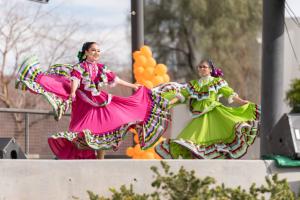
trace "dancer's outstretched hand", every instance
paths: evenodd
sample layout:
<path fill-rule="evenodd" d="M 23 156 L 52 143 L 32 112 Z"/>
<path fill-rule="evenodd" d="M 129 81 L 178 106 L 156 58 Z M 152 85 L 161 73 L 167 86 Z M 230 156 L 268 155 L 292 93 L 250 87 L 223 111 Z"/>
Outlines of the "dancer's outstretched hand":
<path fill-rule="evenodd" d="M 142 87 L 142 85 L 137 83 L 134 84 L 135 86 L 134 90 L 136 91 L 137 90 L 141 87 Z"/>
<path fill-rule="evenodd" d="M 241 104 L 244 105 L 250 102 L 247 100 L 242 100 Z"/>
<path fill-rule="evenodd" d="M 233 101 L 241 105 L 244 105 L 250 102 L 247 100 L 242 99 L 236 95 L 236 96 L 233 97 Z"/>

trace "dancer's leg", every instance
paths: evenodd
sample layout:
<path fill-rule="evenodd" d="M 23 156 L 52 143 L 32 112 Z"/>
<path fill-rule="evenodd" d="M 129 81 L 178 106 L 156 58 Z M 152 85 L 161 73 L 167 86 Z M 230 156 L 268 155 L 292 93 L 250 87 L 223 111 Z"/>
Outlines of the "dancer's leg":
<path fill-rule="evenodd" d="M 104 159 L 105 151 L 103 150 L 98 150 L 97 153 L 97 159 Z"/>

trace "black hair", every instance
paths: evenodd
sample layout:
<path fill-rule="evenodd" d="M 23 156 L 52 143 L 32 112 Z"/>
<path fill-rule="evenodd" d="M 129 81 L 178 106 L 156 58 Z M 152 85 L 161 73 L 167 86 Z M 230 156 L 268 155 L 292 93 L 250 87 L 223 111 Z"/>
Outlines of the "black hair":
<path fill-rule="evenodd" d="M 198 66 L 198 68 L 201 64 L 206 63 L 207 63 L 209 67 L 212 71 L 211 72 L 211 76 L 216 77 L 220 77 L 224 75 L 221 69 L 216 67 L 212 60 L 210 59 L 205 59 L 201 60 Z"/>
<path fill-rule="evenodd" d="M 215 66 L 211 59 L 203 59 L 203 61 L 202 59 L 198 65 L 198 68 L 201 64 L 206 63 L 207 63 L 209 68 L 213 70 L 215 67 Z"/>
<path fill-rule="evenodd" d="M 94 44 L 98 44 L 95 42 L 85 42 L 82 47 L 81 51 L 78 52 L 77 56 L 79 60 L 80 63 L 86 60 L 85 51 L 86 51 Z"/>

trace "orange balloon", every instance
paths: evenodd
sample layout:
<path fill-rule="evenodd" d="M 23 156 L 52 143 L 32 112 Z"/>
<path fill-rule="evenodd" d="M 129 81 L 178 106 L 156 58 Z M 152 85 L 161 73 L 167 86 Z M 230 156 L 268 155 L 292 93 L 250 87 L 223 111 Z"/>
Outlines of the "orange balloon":
<path fill-rule="evenodd" d="M 151 81 L 147 80 L 146 79 L 143 83 L 143 85 L 149 89 L 153 88 L 153 83 Z"/>
<path fill-rule="evenodd" d="M 144 67 L 139 64 L 140 63 L 135 62 L 134 61 L 133 68 L 135 69 L 140 67 Z"/>
<path fill-rule="evenodd" d="M 142 54 L 148 57 L 152 57 L 152 52 L 149 46 L 145 45 L 141 47 L 140 50 Z"/>
<path fill-rule="evenodd" d="M 134 142 L 137 144 L 139 144 L 139 141 L 138 134 L 135 134 L 134 137 Z"/>
<path fill-rule="evenodd" d="M 134 75 L 139 76 L 143 74 L 144 70 L 144 68 L 142 67 L 138 67 L 134 69 Z"/>
<path fill-rule="evenodd" d="M 139 55 L 136 60 L 136 63 L 141 66 L 145 66 L 145 65 L 147 62 L 147 58 L 145 56 L 141 55 Z"/>
<path fill-rule="evenodd" d="M 134 134 L 138 134 L 136 130 L 137 129 L 131 128 L 130 131 Z"/>
<path fill-rule="evenodd" d="M 136 61 L 139 56 L 143 54 L 139 51 L 136 51 L 133 53 L 133 57 L 135 61 Z"/>
<path fill-rule="evenodd" d="M 155 159 L 157 159 L 161 160 L 162 159 L 158 154 L 154 154 Z"/>
<path fill-rule="evenodd" d="M 146 81 L 145 77 L 142 75 L 138 75 L 140 76 L 135 76 L 135 78 L 139 84 L 145 85 L 145 81 Z"/>
<path fill-rule="evenodd" d="M 155 59 L 151 57 L 152 58 L 148 58 L 145 66 L 148 68 L 149 67 L 155 67 L 156 65 L 157 64 Z"/>
<path fill-rule="evenodd" d="M 135 78 L 137 82 L 138 83 L 142 85 L 144 85 L 144 83 L 145 79 L 141 76 L 135 76 Z"/>
<path fill-rule="evenodd" d="M 147 149 L 148 152 L 155 153 L 155 151 L 154 147 L 150 147 L 152 148 Z"/>
<path fill-rule="evenodd" d="M 155 70 L 155 74 L 160 75 L 164 75 L 165 73 L 166 75 L 167 69 L 166 65 L 162 64 L 158 64 L 157 66 L 156 64 Z"/>
<path fill-rule="evenodd" d="M 132 158 L 135 159 L 141 159 L 143 153 L 141 149 L 139 144 L 135 145 L 136 146 L 132 149 L 134 149 L 134 154 Z"/>
<path fill-rule="evenodd" d="M 136 144 L 134 147 L 135 151 L 138 150 L 142 149 L 140 148 L 140 144 Z"/>
<path fill-rule="evenodd" d="M 132 157 L 134 155 L 134 151 L 133 147 L 128 147 L 126 150 L 126 155 Z"/>
<path fill-rule="evenodd" d="M 162 76 L 155 76 L 152 80 L 153 85 L 156 86 L 164 82 L 164 80 Z"/>
<path fill-rule="evenodd" d="M 151 152 L 145 151 L 143 155 L 143 158 L 146 159 L 155 159 L 155 157 L 153 153 Z"/>
<path fill-rule="evenodd" d="M 162 74 L 162 77 L 164 81 L 164 83 L 170 82 L 170 78 L 168 74 L 164 74 L 163 76 Z"/>
<path fill-rule="evenodd" d="M 132 133 L 133 135 L 135 130 L 134 128 L 130 128 L 128 131 Z"/>
<path fill-rule="evenodd" d="M 133 159 L 142 159 L 142 155 L 139 151 L 138 153 L 134 154 L 132 158 Z"/>
<path fill-rule="evenodd" d="M 154 147 L 150 148 L 144 151 L 141 152 L 143 152 L 143 156 L 149 159 L 149 158 L 152 159 L 162 159 L 155 151 Z"/>
<path fill-rule="evenodd" d="M 143 75 L 146 79 L 151 80 L 154 75 L 154 68 L 146 68 L 143 74 Z"/>

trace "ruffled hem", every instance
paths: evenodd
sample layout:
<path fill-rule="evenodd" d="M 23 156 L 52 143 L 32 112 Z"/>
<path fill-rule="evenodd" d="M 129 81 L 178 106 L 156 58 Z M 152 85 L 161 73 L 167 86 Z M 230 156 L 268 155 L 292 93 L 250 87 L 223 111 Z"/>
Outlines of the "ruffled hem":
<path fill-rule="evenodd" d="M 21 64 L 17 73 L 15 85 L 15 88 L 25 90 L 27 90 L 27 84 L 25 83 L 34 83 L 38 76 L 38 75 L 42 73 L 40 69 L 39 63 L 37 57 L 35 56 L 31 56 L 24 60 L 22 64 Z M 36 86 L 37 88 L 39 87 L 37 86 Z"/>
<path fill-rule="evenodd" d="M 93 133 L 88 129 L 86 129 L 81 132 L 73 132 L 69 131 L 56 133 L 57 134 L 52 135 L 49 139 L 57 140 L 64 139 L 70 142 L 75 145 L 78 149 L 83 150 L 108 150 L 110 149 L 117 150 L 122 141 L 125 137 L 130 128 L 134 127 L 137 122 L 133 122 L 122 126 L 112 131 L 101 134 L 97 134 Z M 58 155 L 60 153 L 53 150 L 54 154 Z M 53 140 L 52 143 L 54 142 Z"/>
<path fill-rule="evenodd" d="M 16 86 L 15 86 L 17 89 L 28 90 L 36 94 L 41 94 L 49 103 L 52 107 L 54 112 L 54 116 L 55 120 L 59 120 L 62 116 L 65 112 L 66 113 L 69 108 L 71 104 L 71 100 L 64 100 L 61 98 L 49 92 L 45 91 L 43 87 L 39 84 L 36 82 L 39 78 L 42 72 L 40 68 L 38 60 L 36 56 L 32 56 L 28 58 L 21 64 L 21 65 L 17 74 Z M 58 65 L 54 66 L 56 67 L 52 67 L 52 69 L 57 69 Z M 65 68 L 69 67 L 69 65 L 64 65 Z M 63 66 L 59 65 L 60 69 Z M 61 75 L 63 75 L 62 72 Z"/>
<path fill-rule="evenodd" d="M 149 104 L 147 112 L 145 116 L 144 121 L 136 121 L 125 124 L 111 131 L 106 132 L 102 133 L 94 133 L 87 129 L 80 132 L 75 132 L 69 131 L 56 133 L 49 138 L 50 142 L 49 141 L 50 146 L 57 140 L 64 139 L 73 144 L 79 149 L 102 150 L 108 150 L 110 149 L 117 150 L 120 145 L 124 139 L 130 128 L 135 128 L 137 131 L 139 137 L 140 143 L 142 149 L 146 149 L 150 147 L 158 141 L 168 127 L 170 119 L 170 114 L 167 109 L 168 105 L 168 101 L 165 99 L 155 94 L 152 94 L 150 90 L 148 95 L 151 95 L 152 102 Z M 58 155 L 60 154 L 53 149 L 54 154 Z"/>
<path fill-rule="evenodd" d="M 213 159 L 228 158 L 237 159 L 241 157 L 247 153 L 247 150 L 250 145 L 253 144 L 258 133 L 258 121 L 253 120 L 253 121 L 237 123 L 235 127 L 235 136 L 233 140 L 229 143 L 220 142 L 208 146 L 201 144 L 197 144 L 191 141 L 187 140 L 180 139 L 168 140 L 164 141 L 155 147 L 155 152 L 165 159 L 172 159 L 180 157 L 186 158 L 203 159 Z M 189 153 L 188 157 L 186 152 Z"/>
<path fill-rule="evenodd" d="M 166 130 L 168 126 L 171 119 L 171 117 L 169 109 L 168 110 L 169 105 L 169 101 L 161 96 L 154 93 L 152 93 L 149 89 L 149 94 L 151 97 L 151 104 L 149 104 L 147 112 L 144 119 L 145 119 L 141 127 L 138 127 L 138 132 L 140 144 L 142 149 L 146 149 L 151 147 L 152 145 L 156 143 Z"/>

